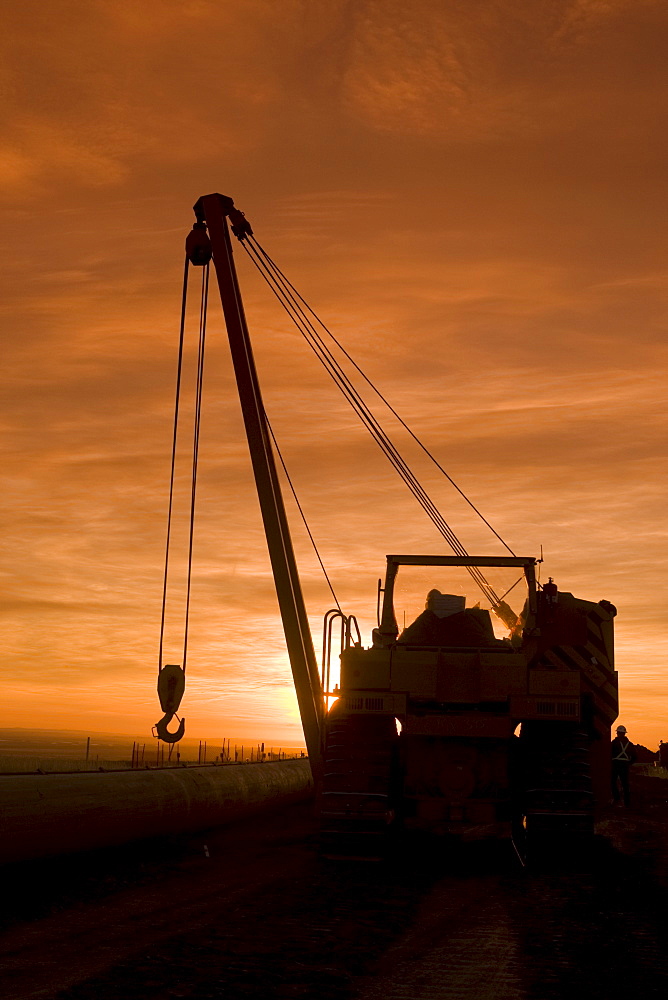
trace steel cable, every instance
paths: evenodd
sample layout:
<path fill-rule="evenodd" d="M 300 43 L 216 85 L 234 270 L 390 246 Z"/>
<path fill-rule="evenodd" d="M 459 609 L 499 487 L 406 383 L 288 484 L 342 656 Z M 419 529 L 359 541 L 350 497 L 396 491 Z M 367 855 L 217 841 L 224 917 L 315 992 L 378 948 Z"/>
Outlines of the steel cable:
<path fill-rule="evenodd" d="M 360 375 L 427 456 L 471 508 L 480 518 L 511 555 L 515 553 L 476 506 L 452 478 L 372 381 L 359 366 L 341 343 L 315 312 L 285 275 L 276 263 L 259 243 L 255 237 L 251 237 L 252 242 L 265 259 L 271 268 L 291 290 L 294 295 L 314 318 Z"/>
<path fill-rule="evenodd" d="M 192 572 L 196 494 L 200 432 L 209 281 L 209 264 L 203 268 L 199 318 L 199 329 L 191 470 L 186 599 L 184 620 L 182 671 L 186 672 Z M 189 261 L 186 256 L 183 282 L 175 399 L 168 511 L 160 629 L 158 675 L 162 669 L 166 618 L 174 507 L 175 474 L 180 413 L 180 401 L 182 385 L 188 282 Z"/>
<path fill-rule="evenodd" d="M 185 260 L 182 292 L 177 372 L 174 413 L 169 497 L 165 554 L 159 647 L 158 675 L 162 668 L 162 664 L 165 626 L 169 563 L 173 506 L 174 486 L 177 442 L 183 358 L 188 284 L 189 260 L 186 255 Z"/>
<path fill-rule="evenodd" d="M 450 546 L 459 556 L 468 556 L 467 551 L 410 469 L 316 329 L 300 305 L 304 301 L 260 246 L 247 246 L 245 241 L 241 241 L 247 253 L 308 343 L 335 383 L 347 399 L 386 456 Z M 465 567 L 492 605 L 499 604 L 499 598 L 478 567 Z M 355 367 L 385 403 L 384 398 L 353 361 Z M 397 414 L 398 419 L 426 452 L 430 454 L 405 424 Z M 313 317 L 314 312 L 307 306 Z"/>
<path fill-rule="evenodd" d="M 268 272 L 263 262 L 258 261 L 266 279 L 330 375 L 349 401 L 381 448 L 437 528 L 446 539 L 455 552 L 462 556 L 468 556 L 466 550 L 394 446 L 362 398 L 301 309 L 276 277 Z M 498 598 L 478 567 L 465 567 L 492 605 L 498 602 Z"/>
<path fill-rule="evenodd" d="M 341 612 L 341 607 L 321 557 L 314 538 L 309 526 L 307 520 L 281 452 L 272 427 L 265 411 L 265 420 L 289 486 L 317 558 L 339 612 Z"/>
<path fill-rule="evenodd" d="M 209 276 L 209 263 L 203 269 L 200 308 L 195 409 L 193 439 L 191 486 L 191 498 L 189 532 L 188 559 L 183 655 L 182 669 L 185 674 L 186 669 L 191 589 L 195 510 L 201 417 L 202 394 L 205 350 L 208 300 Z"/>

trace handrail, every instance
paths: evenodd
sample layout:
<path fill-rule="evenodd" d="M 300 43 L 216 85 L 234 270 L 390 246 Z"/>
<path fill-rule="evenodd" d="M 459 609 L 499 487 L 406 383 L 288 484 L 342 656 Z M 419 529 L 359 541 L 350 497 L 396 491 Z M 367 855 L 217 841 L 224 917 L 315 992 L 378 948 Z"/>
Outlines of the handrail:
<path fill-rule="evenodd" d="M 361 634 L 357 620 L 354 615 L 345 615 L 339 608 L 327 610 L 324 616 L 323 625 L 322 681 L 325 699 L 330 693 L 330 681 L 332 638 L 334 623 L 338 618 L 341 622 L 340 637 L 340 653 L 342 653 L 353 644 L 353 630 L 356 636 L 355 645 L 361 645 Z"/>

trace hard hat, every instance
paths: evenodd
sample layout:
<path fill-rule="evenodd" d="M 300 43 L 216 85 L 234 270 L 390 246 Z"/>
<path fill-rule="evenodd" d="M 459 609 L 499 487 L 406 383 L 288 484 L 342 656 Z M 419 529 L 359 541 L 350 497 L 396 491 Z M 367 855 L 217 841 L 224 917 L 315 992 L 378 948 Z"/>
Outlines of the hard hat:
<path fill-rule="evenodd" d="M 617 727 L 616 732 L 619 733 L 626 733 L 627 731 L 626 727 L 622 725 L 621 725 Z"/>

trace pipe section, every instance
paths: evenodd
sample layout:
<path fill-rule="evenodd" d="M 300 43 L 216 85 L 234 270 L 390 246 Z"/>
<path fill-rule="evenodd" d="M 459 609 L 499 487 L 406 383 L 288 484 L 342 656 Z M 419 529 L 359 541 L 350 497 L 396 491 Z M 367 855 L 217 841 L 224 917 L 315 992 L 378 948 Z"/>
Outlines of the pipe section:
<path fill-rule="evenodd" d="M 312 794 L 313 784 L 309 760 L 305 758 L 289 761 L 230 766 L 212 766 L 119 772 L 0 776 L 0 864 L 120 845 L 139 839 L 190 832 L 225 824 L 277 806 L 304 800 Z"/>

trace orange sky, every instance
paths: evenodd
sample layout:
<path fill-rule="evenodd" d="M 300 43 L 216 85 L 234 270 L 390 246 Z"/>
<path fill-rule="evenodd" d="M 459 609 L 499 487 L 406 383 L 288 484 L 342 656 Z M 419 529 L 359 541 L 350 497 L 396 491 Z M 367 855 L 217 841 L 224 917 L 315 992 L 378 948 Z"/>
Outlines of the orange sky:
<path fill-rule="evenodd" d="M 2 106 L 3 294 L 3 724 L 144 733 L 158 717 L 155 681 L 183 241 L 197 196 L 216 190 L 231 195 L 252 221 L 258 238 L 518 554 L 546 556 L 543 572 L 582 598 L 616 603 L 622 718 L 632 737 L 651 746 L 668 736 L 665 636 L 666 227 L 665 194 L 668 8 L 662 0 L 484 0 L 474 4 L 387 0 L 86 0 L 3 4 Z M 218 304 L 210 323 L 188 685 L 183 705 L 190 735 L 299 739 L 299 723 Z M 442 552 L 440 537 L 339 399 L 240 253 L 238 262 L 266 406 L 343 607 L 360 615 L 367 643 L 386 552 Z M 419 457 L 415 468 L 470 552 L 502 554 L 499 546 Z M 295 541 L 318 649 L 321 614 L 332 604 L 307 541 L 295 521 Z"/>

